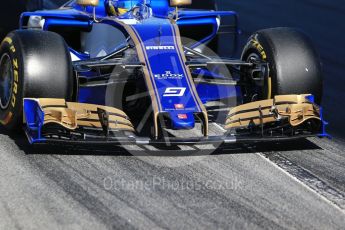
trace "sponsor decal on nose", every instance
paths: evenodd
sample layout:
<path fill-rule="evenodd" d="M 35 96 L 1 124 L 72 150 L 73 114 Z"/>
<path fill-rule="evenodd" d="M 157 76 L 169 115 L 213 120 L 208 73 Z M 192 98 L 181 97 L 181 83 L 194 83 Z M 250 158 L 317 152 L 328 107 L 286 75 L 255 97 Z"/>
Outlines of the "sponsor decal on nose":
<path fill-rule="evenodd" d="M 163 74 L 156 74 L 153 76 L 157 79 L 164 80 L 172 79 L 179 80 L 184 78 L 184 75 L 179 73 L 175 74 L 177 73 L 173 73 L 170 71 L 165 71 L 165 73 Z"/>
<path fill-rule="evenodd" d="M 178 114 L 178 118 L 181 120 L 186 120 L 188 118 L 187 114 Z"/>
<path fill-rule="evenodd" d="M 146 46 L 146 50 L 175 50 L 175 47 L 173 46 Z"/>
<path fill-rule="evenodd" d="M 182 104 L 175 104 L 174 107 L 175 105 L 175 109 L 180 110 L 184 109 L 184 105 Z"/>

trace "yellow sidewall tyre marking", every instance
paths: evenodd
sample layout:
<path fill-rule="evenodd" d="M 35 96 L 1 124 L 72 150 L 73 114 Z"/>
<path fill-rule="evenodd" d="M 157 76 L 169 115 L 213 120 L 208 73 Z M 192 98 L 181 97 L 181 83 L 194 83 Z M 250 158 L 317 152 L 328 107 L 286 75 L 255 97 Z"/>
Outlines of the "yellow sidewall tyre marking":
<path fill-rule="evenodd" d="M 11 37 L 6 37 L 1 43 L 1 47 L 2 51 L 1 56 L 7 53 L 11 59 L 12 69 L 13 73 L 13 77 L 12 94 L 10 99 L 10 103 L 8 106 L 8 108 L 3 110 L 4 114 L 2 119 L 0 119 L 0 124 L 5 125 L 3 126 L 9 125 L 14 118 L 16 114 L 16 107 L 18 102 L 19 84 L 20 84 L 19 79 L 19 72 L 20 74 L 18 59 L 16 53 L 16 48 Z"/>

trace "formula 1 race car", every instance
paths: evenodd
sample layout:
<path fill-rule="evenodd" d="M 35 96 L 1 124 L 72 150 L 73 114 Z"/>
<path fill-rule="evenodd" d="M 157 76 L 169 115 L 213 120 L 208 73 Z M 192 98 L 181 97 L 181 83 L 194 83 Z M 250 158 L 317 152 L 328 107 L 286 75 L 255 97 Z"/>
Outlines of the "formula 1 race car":
<path fill-rule="evenodd" d="M 239 59 L 220 57 L 206 47 L 225 27 L 228 33 L 238 34 L 237 13 L 229 11 L 194 10 L 189 7 L 191 0 L 114 0 L 71 0 L 59 9 L 23 13 L 20 22 L 20 29 L 12 32 L 2 41 L 0 51 L 0 120 L 2 125 L 9 130 L 13 131 L 23 127 L 30 143 L 55 143 L 112 145 L 131 144 L 143 145 L 168 143 L 172 145 L 218 143 L 234 143 L 287 140 L 312 136 L 325 136 L 325 123 L 319 104 L 322 96 L 322 73 L 319 58 L 308 37 L 301 31 L 289 28 L 262 29 L 251 36 Z M 221 24 L 227 18 L 234 23 L 226 25 Z"/>

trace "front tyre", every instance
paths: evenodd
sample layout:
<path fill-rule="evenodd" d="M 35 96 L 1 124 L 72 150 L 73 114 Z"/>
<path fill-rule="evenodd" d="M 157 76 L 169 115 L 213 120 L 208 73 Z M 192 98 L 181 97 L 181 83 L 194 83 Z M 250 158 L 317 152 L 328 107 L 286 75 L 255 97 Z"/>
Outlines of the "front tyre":
<path fill-rule="evenodd" d="M 320 103 L 322 96 L 322 92 L 323 80 L 321 66 L 319 56 L 312 44 L 312 43 L 306 34 L 298 30 L 290 28 L 274 28 L 270 29 L 261 30 L 252 35 L 244 49 L 242 55 L 242 60 L 247 61 L 263 61 L 268 63 L 269 67 L 268 76 L 264 76 L 263 80 L 260 85 L 250 80 L 248 75 L 244 81 L 251 84 L 251 89 L 245 89 L 246 98 L 250 100 L 273 98 L 276 95 L 301 94 L 314 94 L 316 102 Z"/>
<path fill-rule="evenodd" d="M 73 81 L 72 64 L 68 49 L 62 37 L 55 33 L 43 31 L 25 30 L 21 31 L 15 31 L 9 34 L 2 42 L 0 48 L 0 123 L 6 128 L 11 131 L 15 130 L 23 125 L 23 98 L 27 97 L 38 98 L 62 98 L 68 100 L 72 100 L 73 86 Z"/>

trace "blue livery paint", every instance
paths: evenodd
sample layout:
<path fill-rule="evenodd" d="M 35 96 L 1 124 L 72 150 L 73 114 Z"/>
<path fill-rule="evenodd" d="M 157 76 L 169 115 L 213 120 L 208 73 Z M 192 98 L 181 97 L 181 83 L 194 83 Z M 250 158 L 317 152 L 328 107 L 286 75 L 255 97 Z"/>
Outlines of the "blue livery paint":
<path fill-rule="evenodd" d="M 150 19 L 141 24 L 132 25 L 137 37 L 141 43 L 141 48 L 144 53 L 145 59 L 153 85 L 158 103 L 160 113 L 169 113 L 174 128 L 186 128 L 186 125 L 179 125 L 186 122 L 175 117 L 176 105 L 182 104 L 184 108 L 179 111 L 181 113 L 186 113 L 191 114 L 201 112 L 201 106 L 197 100 L 198 95 L 194 95 L 192 88 L 193 83 L 183 60 L 182 54 L 180 51 L 180 45 L 176 38 L 176 32 L 174 27 L 168 19 Z M 190 123 L 193 117 L 193 123 L 192 127 L 194 127 L 194 116 L 190 114 L 189 119 Z M 189 124 L 187 128 L 191 128 Z"/>
<path fill-rule="evenodd" d="M 199 83 L 200 84 L 196 84 L 196 88 L 202 102 L 202 103 L 207 104 L 205 103 L 215 101 L 233 98 L 234 99 L 241 98 L 241 88 L 237 86 L 232 86 L 214 85 Z"/>
<path fill-rule="evenodd" d="M 157 92 L 156 93 L 157 97 L 161 99 L 161 112 L 165 112 L 175 110 L 174 104 L 184 104 L 186 110 L 194 112 L 200 112 L 199 106 L 192 92 L 190 85 L 192 84 L 188 76 L 186 67 L 182 60 L 182 55 L 179 51 L 178 45 L 174 35 L 174 28 L 168 20 L 152 20 L 154 21 L 143 24 L 134 25 L 133 27 L 142 42 L 142 48 L 146 54 L 146 63 L 149 67 L 152 80 L 155 82 Z M 180 88 L 186 90 L 172 90 L 168 92 L 167 89 L 171 89 L 174 88 Z"/>

